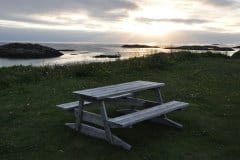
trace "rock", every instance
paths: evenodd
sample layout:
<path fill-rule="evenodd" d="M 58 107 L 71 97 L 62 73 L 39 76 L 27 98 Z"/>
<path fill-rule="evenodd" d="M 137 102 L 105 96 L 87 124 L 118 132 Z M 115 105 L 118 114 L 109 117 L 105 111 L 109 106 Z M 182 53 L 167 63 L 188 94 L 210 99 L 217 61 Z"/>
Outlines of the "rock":
<path fill-rule="evenodd" d="M 9 44 L 8 44 L 0 46 L 0 57 L 7 58 L 27 59 L 38 58 L 47 58 L 58 57 L 64 54 L 52 48 L 43 46 L 38 44 L 24 43 L 11 43 Z"/>
<path fill-rule="evenodd" d="M 143 45 L 138 44 L 135 44 L 131 45 L 122 45 L 123 48 L 161 48 L 159 46 L 155 46 Z"/>
<path fill-rule="evenodd" d="M 234 51 L 234 49 L 227 47 L 221 47 L 210 45 L 198 46 L 200 45 L 195 45 L 191 46 L 187 46 L 171 47 L 167 47 L 164 49 L 175 49 L 190 50 L 206 50 L 221 51 Z"/>
<path fill-rule="evenodd" d="M 118 58 L 122 57 L 118 54 L 116 55 L 99 55 L 93 57 L 95 58 Z"/>
<path fill-rule="evenodd" d="M 240 49 L 240 46 L 234 46 L 236 47 L 232 47 L 235 48 Z"/>
<path fill-rule="evenodd" d="M 69 49 L 59 49 L 56 51 L 75 51 L 77 50 Z"/>

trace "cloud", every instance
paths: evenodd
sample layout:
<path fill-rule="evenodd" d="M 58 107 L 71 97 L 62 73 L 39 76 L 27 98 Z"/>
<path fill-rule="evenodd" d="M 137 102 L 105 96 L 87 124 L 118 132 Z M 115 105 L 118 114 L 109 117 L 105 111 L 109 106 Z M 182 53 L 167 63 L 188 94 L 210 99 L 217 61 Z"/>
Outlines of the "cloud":
<path fill-rule="evenodd" d="M 193 2 L 198 2 L 203 4 L 212 6 L 217 7 L 231 7 L 235 8 L 235 7 L 239 6 L 239 4 L 238 0 L 203 0 L 199 1 L 193 0 L 184 0 L 192 3 Z"/>
<path fill-rule="evenodd" d="M 157 19 L 145 18 L 141 17 L 143 18 L 138 18 L 135 20 L 145 23 L 159 22 L 172 23 L 177 23 L 192 24 L 196 24 L 205 23 L 209 22 L 209 20 L 203 19 L 182 19 L 178 18 L 168 19 L 161 18 L 163 19 Z"/>
<path fill-rule="evenodd" d="M 234 0 L 202 0 L 203 3 L 204 1 L 204 3 L 213 5 L 218 6 L 230 6 L 236 3 L 235 2 Z"/>
<path fill-rule="evenodd" d="M 34 29 L 27 29 L 21 28 L 23 29 L 9 28 L 1 28 L 1 25 L 0 28 L 0 41 L 18 41 L 47 42 L 99 42 L 103 43 L 104 42 L 117 43 L 121 42 L 126 41 L 126 36 L 129 36 L 129 33 L 115 32 L 102 32 L 74 31 L 67 31 L 69 30 L 64 31 L 54 30 Z"/>
<path fill-rule="evenodd" d="M 134 2 L 130 0 L 113 0 L 109 1 L 103 0 L 50 0 L 43 0 L 39 1 L 33 0 L 1 0 L 0 11 L 0 18 L 4 17 L 5 18 L 7 17 L 12 18 L 16 16 L 22 15 L 37 14 L 54 14 L 66 12 L 75 13 L 84 13 L 92 17 L 108 19 L 109 18 L 115 19 L 123 17 L 127 15 L 127 11 L 129 10 L 133 10 L 138 8 L 138 5 Z M 119 14 L 115 14 L 114 10 L 115 11 L 118 11 Z"/>
<path fill-rule="evenodd" d="M 209 44 L 217 43 L 222 44 L 239 44 L 240 40 L 240 32 L 238 33 L 222 33 L 211 31 L 190 31 L 184 30 L 186 31 L 179 31 L 173 32 L 167 36 L 165 40 L 173 44 L 176 43 L 184 44 L 186 43 L 190 43 L 195 44 L 193 43 L 200 44 L 198 43 Z"/>
<path fill-rule="evenodd" d="M 216 40 L 220 39 L 228 41 L 232 35 L 234 42 L 239 34 L 239 12 L 240 5 L 239 0 L 203 0 L 199 1 L 193 0 L 177 0 L 173 1 L 159 0 L 142 0 L 138 1 L 134 0 L 1 0 L 0 11 L 0 40 L 4 40 L 53 41 L 89 41 L 120 42 L 127 39 L 129 42 L 148 41 L 171 41 L 171 37 L 175 35 L 174 41 L 188 40 L 201 41 Z M 169 35 L 163 39 L 158 39 L 165 33 L 157 32 L 152 34 L 146 33 L 140 34 L 146 30 L 157 31 L 166 29 L 166 33 L 178 30 L 188 29 L 190 31 L 182 31 L 175 34 Z M 181 36 L 185 38 L 176 39 Z M 237 34 L 229 34 L 234 32 Z"/>
<path fill-rule="evenodd" d="M 90 42 L 113 43 L 135 43 L 154 42 L 158 42 L 164 44 L 175 44 L 200 43 L 211 44 L 215 43 L 226 44 L 226 43 L 233 44 L 233 43 L 240 44 L 240 33 L 222 33 L 202 31 L 193 31 L 183 30 L 170 33 L 164 37 L 160 38 L 159 35 L 148 36 L 148 37 L 138 34 L 134 33 L 122 32 L 98 32 L 76 31 L 62 31 L 52 30 L 30 29 L 26 29 L 4 28 L 0 28 L 0 41 L 25 41 L 48 42 Z"/>

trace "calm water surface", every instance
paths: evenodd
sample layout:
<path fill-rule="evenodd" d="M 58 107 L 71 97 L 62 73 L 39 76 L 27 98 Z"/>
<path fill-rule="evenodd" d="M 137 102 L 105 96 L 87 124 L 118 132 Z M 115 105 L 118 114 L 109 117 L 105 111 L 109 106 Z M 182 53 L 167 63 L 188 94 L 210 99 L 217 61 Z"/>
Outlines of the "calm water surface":
<path fill-rule="evenodd" d="M 62 65 L 76 63 L 82 63 L 103 62 L 127 59 L 135 57 L 140 57 L 158 53 L 161 52 L 165 52 L 169 54 L 170 50 L 161 48 L 123 48 L 122 49 L 121 44 L 89 44 L 88 43 L 84 44 L 78 43 L 73 44 L 67 43 L 69 44 L 59 43 L 43 43 L 42 45 L 48 46 L 59 50 L 62 49 L 67 49 L 76 50 L 74 51 L 62 51 L 63 55 L 59 57 L 54 58 L 32 59 L 14 59 L 0 58 L 0 67 L 7 67 L 17 65 L 22 65 L 26 66 L 30 65 L 34 66 L 55 65 Z M 96 58 L 93 56 L 100 55 L 115 55 L 118 54 L 122 57 L 118 58 Z M 235 51 L 233 52 L 222 52 L 222 54 L 225 54 L 231 56 Z M 200 51 L 196 51 L 194 52 L 198 52 Z"/>

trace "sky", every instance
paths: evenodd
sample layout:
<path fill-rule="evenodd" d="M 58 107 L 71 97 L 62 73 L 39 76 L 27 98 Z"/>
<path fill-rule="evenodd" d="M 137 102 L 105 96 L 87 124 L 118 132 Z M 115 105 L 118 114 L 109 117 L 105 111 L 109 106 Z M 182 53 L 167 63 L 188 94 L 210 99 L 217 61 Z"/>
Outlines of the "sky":
<path fill-rule="evenodd" d="M 164 43 L 168 44 L 175 43 L 232 43 L 236 44 L 240 43 L 240 0 L 0 0 L 0 41 L 26 41 L 49 42 L 87 42 L 110 43 Z"/>

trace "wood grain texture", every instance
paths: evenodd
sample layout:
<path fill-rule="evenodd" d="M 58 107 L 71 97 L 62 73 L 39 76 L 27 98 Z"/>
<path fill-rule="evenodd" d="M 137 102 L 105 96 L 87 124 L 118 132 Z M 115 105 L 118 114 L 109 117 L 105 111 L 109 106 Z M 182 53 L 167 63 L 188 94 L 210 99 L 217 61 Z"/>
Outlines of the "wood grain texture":
<path fill-rule="evenodd" d="M 75 101 L 66 103 L 60 104 L 55 106 L 64 110 L 69 110 L 69 111 L 73 110 L 73 109 L 78 107 L 79 103 L 79 101 Z M 114 101 L 116 99 L 123 98 L 121 97 L 126 97 L 132 95 L 131 93 L 126 93 L 128 94 L 125 94 L 114 96 L 108 98 L 110 102 L 111 100 Z M 85 100 L 84 102 L 84 106 L 86 106 L 91 104 L 94 102 L 90 102 Z"/>
<path fill-rule="evenodd" d="M 136 112 L 125 115 L 119 117 L 113 118 L 108 120 L 109 122 L 114 123 L 123 127 L 124 127 L 138 123 L 142 121 L 154 118 L 173 111 L 176 110 L 183 108 L 184 108 L 189 105 L 187 103 L 176 101 L 172 101 L 167 103 L 166 103 L 149 108 Z"/>
<path fill-rule="evenodd" d="M 104 126 L 104 123 L 103 123 L 101 115 L 94 113 L 86 111 L 83 111 L 82 121 L 83 120 L 85 122 L 91 123 L 102 127 Z"/>
<path fill-rule="evenodd" d="M 111 143 L 113 143 L 111 130 L 109 125 L 108 122 L 108 118 L 106 109 L 104 101 L 101 101 L 100 104 L 100 110 L 102 119 L 104 126 L 104 128 L 107 140 Z"/>
<path fill-rule="evenodd" d="M 107 140 L 107 138 L 104 130 L 91 126 L 90 126 L 86 124 L 82 124 L 82 126 L 80 130 L 78 130 L 80 133 L 93 137 L 104 140 L 108 141 Z M 123 148 L 127 150 L 130 150 L 132 148 L 131 145 L 130 145 L 116 136 L 114 135 L 112 135 L 112 144 Z M 76 124 L 74 123 L 65 123 L 66 126 L 77 131 L 76 128 Z"/>
<path fill-rule="evenodd" d="M 57 107 L 62 109 L 65 110 L 72 110 L 77 107 L 78 107 L 79 103 L 79 101 L 73 101 L 75 102 L 71 102 L 62 104 L 56 105 Z M 93 102 L 84 101 L 84 106 L 91 104 Z"/>
<path fill-rule="evenodd" d="M 125 83 L 113 85 L 101 87 L 90 89 L 78 91 L 76 91 L 72 92 L 78 96 L 83 97 L 84 97 L 93 98 L 91 99 L 100 100 L 109 97 L 119 95 L 128 93 L 132 93 L 144 90 L 156 88 L 166 85 L 163 83 L 152 82 L 144 81 L 135 81 L 131 82 Z"/>

